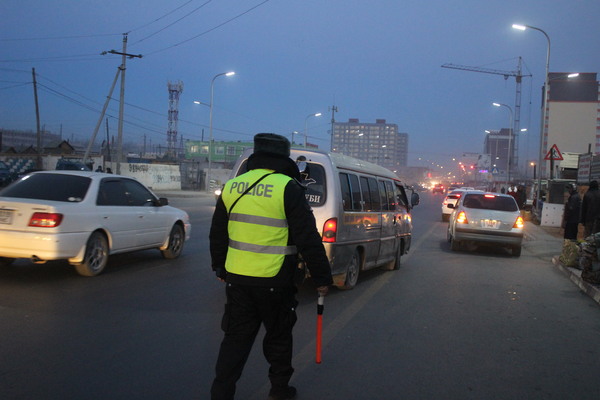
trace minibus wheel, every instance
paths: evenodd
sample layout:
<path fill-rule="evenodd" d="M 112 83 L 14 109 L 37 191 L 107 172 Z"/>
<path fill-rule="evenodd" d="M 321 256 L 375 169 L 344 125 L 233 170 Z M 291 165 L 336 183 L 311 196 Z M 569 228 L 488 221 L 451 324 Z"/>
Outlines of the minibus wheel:
<path fill-rule="evenodd" d="M 347 268 L 346 277 L 344 285 L 339 288 L 345 290 L 351 289 L 355 287 L 358 280 L 359 270 L 360 272 L 361 259 L 359 251 L 356 249 Z"/>

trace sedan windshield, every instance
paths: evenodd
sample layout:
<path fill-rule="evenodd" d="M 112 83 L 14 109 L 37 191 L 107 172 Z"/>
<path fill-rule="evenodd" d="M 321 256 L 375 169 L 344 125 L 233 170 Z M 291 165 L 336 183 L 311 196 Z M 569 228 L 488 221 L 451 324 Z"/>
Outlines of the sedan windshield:
<path fill-rule="evenodd" d="M 505 196 L 499 196 L 486 194 L 480 193 L 482 194 L 466 194 L 463 204 L 465 208 L 482 209 L 502 211 L 517 211 L 518 207 L 515 200 L 511 197 Z"/>
<path fill-rule="evenodd" d="M 21 198 L 53 201 L 70 202 L 79 202 L 83 200 L 89 187 L 91 180 L 90 178 L 80 176 L 57 174 L 34 174 L 25 177 L 16 183 L 0 192 L 0 196 L 4 197 Z"/>

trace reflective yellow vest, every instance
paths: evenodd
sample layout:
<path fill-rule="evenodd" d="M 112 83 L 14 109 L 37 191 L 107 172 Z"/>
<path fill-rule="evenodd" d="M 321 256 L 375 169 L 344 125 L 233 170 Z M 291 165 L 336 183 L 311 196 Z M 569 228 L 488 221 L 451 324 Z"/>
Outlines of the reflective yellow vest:
<path fill-rule="evenodd" d="M 288 246 L 288 228 L 284 206 L 284 195 L 285 187 L 291 178 L 282 174 L 271 174 L 263 179 L 245 195 L 240 198 L 246 189 L 265 175 L 269 174 L 274 171 L 263 169 L 254 169 L 227 182 L 222 192 L 222 199 L 230 215 L 228 225 L 229 243 L 225 267 L 228 272 L 246 276 L 269 278 L 277 275 L 283 263 L 285 255 L 296 254 L 296 246 Z M 235 205 L 233 209 L 230 208 L 239 197 L 240 199 Z"/>

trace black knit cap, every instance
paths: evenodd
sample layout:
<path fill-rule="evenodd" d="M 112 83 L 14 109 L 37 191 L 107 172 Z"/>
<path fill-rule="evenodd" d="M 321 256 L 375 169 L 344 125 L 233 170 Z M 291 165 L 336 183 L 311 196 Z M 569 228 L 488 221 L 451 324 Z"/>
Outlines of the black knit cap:
<path fill-rule="evenodd" d="M 289 140 L 283 136 L 271 133 L 259 133 L 254 136 L 254 153 L 259 154 L 273 156 L 283 158 L 289 158 L 290 154 L 290 148 L 291 146 Z"/>

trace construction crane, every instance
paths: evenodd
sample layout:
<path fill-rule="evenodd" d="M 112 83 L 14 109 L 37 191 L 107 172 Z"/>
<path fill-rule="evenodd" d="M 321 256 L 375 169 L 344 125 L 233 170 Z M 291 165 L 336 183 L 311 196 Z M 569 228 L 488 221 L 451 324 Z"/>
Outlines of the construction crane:
<path fill-rule="evenodd" d="M 515 71 L 506 71 L 486 68 L 451 64 L 447 63 L 442 65 L 443 68 L 447 68 L 475 72 L 499 75 L 503 76 L 506 81 L 510 77 L 515 77 L 516 83 L 515 112 L 514 111 L 513 131 L 514 139 L 513 149 L 514 153 L 513 162 L 517 167 L 518 171 L 518 134 L 520 130 L 521 93 L 522 77 L 531 77 L 531 74 L 525 75 L 522 74 L 522 58 L 519 56 L 517 70 Z"/>

